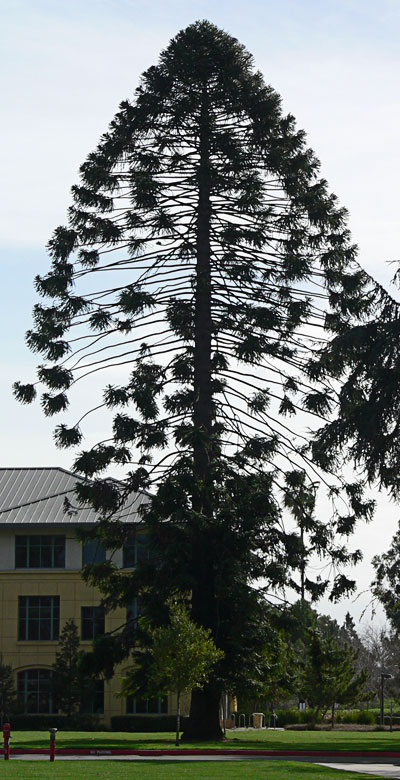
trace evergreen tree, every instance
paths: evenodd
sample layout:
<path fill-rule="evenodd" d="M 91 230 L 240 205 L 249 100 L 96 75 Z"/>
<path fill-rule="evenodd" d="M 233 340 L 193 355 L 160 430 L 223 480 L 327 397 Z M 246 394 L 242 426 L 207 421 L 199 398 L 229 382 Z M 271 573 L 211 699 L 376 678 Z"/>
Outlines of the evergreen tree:
<path fill-rule="evenodd" d="M 13 671 L 11 666 L 3 664 L 2 658 L 0 655 L 0 713 L 1 723 L 9 722 L 11 714 L 15 711 L 17 703 L 16 692 L 15 688 Z"/>
<path fill-rule="evenodd" d="M 284 630 L 277 627 L 268 629 L 267 642 L 265 648 L 264 667 L 258 687 L 258 696 L 252 707 L 252 711 L 274 712 L 277 704 L 286 700 L 298 690 L 299 684 L 299 659 L 296 648 L 292 645 L 290 635 Z"/>
<path fill-rule="evenodd" d="M 376 288 L 375 308 L 365 322 L 356 324 L 348 321 L 338 321 L 334 327 L 335 335 L 314 357 L 309 366 L 309 375 L 321 379 L 331 377 L 341 383 L 338 399 L 338 413 L 334 419 L 326 423 L 317 431 L 312 449 L 313 461 L 326 469 L 339 469 L 350 455 L 371 484 L 377 482 L 398 499 L 400 492 L 400 353 L 399 346 L 400 324 L 400 304 L 382 288 Z M 394 281 L 399 282 L 400 275 L 397 271 Z"/>
<path fill-rule="evenodd" d="M 61 709 L 69 717 L 73 714 L 78 711 L 83 700 L 88 683 L 85 684 L 84 680 L 80 671 L 79 662 L 80 658 L 79 645 L 80 643 L 78 631 L 75 621 L 71 618 L 65 623 L 60 635 L 59 644 L 59 649 L 56 653 L 56 660 L 53 665 L 52 686 L 54 696 L 57 708 Z"/>
<path fill-rule="evenodd" d="M 387 552 L 379 556 L 375 556 L 372 561 L 375 571 L 375 578 L 372 584 L 372 590 L 374 598 L 381 602 L 394 633 L 400 634 L 400 578 L 399 574 L 400 554 L 400 526 L 399 529 L 393 537 L 391 543 Z"/>
<path fill-rule="evenodd" d="M 302 686 L 302 693 L 310 706 L 315 708 L 314 719 L 315 723 L 321 710 L 325 713 L 331 707 L 332 728 L 334 727 L 335 709 L 335 703 L 342 704 L 354 704 L 359 700 L 363 693 L 364 686 L 368 676 L 368 672 L 364 670 L 357 675 L 355 666 L 358 653 L 346 645 L 341 647 L 335 640 L 323 638 L 318 631 L 314 631 L 311 635 L 307 661 L 305 665 Z"/>
<path fill-rule="evenodd" d="M 332 498 L 333 516 L 327 523 L 317 522 L 310 507 L 299 513 L 298 530 L 286 531 L 281 516 L 282 495 L 291 509 L 312 495 L 318 477 L 303 432 L 305 422 L 323 421 L 338 401 L 329 377 L 312 372 L 316 357 L 332 330 L 359 322 L 372 307 L 376 292 L 355 260 L 355 247 L 350 244 L 345 212 L 318 176 L 319 164 L 291 116 L 282 116 L 279 96 L 253 69 L 251 55 L 234 39 L 208 22 L 197 22 L 178 34 L 142 79 L 134 102 L 124 101 L 110 128 L 81 169 L 81 184 L 74 186 L 68 227 L 58 227 L 48 245 L 53 265 L 48 275 L 36 278 L 36 290 L 51 302 L 34 308 L 35 328 L 27 333 L 28 345 L 48 362 L 38 368 L 38 380 L 45 385 L 41 400 L 46 416 L 67 411 L 70 393 L 89 375 L 104 373 L 108 377 L 101 405 L 114 412 L 111 434 L 78 455 L 73 467 L 88 479 L 76 487 L 79 503 L 90 503 L 102 518 L 97 533 L 105 545 L 113 549 L 124 542 L 128 530 L 115 519 L 136 490 L 151 491 L 141 511 L 150 533 L 153 559 L 140 564 L 130 578 L 117 572 L 110 561 L 87 570 L 86 576 L 103 591 L 107 606 L 128 605 L 137 595 L 156 626 L 168 620 L 165 601 L 176 590 L 191 595 L 191 618 L 210 632 L 225 655 L 222 672 L 193 694 L 187 737 L 219 737 L 219 701 L 222 690 L 240 686 L 266 643 L 262 628 L 266 591 L 290 585 L 303 595 L 318 596 L 327 589 L 327 580 L 312 582 L 303 575 L 309 548 L 334 562 L 333 600 L 355 585 L 341 571 L 341 565 L 360 559 L 335 540 L 335 531 L 349 535 L 357 519 L 371 516 L 373 504 L 363 499 L 361 483 L 347 484 L 338 476 L 322 476 Z M 130 623 L 119 637 L 106 638 L 108 658 L 120 659 L 130 652 L 140 633 Z M 81 420 L 72 425 L 61 422 L 54 431 L 58 447 L 79 446 L 83 438 Z M 21 402 L 31 402 L 37 393 L 35 385 L 16 383 L 15 394 Z M 123 486 L 101 475 L 114 464 L 127 466 Z M 349 507 L 345 514 L 336 509 L 335 497 L 343 489 Z M 287 419 L 301 411 L 298 432 Z M 263 592 L 251 586 L 260 577 L 267 583 Z"/>

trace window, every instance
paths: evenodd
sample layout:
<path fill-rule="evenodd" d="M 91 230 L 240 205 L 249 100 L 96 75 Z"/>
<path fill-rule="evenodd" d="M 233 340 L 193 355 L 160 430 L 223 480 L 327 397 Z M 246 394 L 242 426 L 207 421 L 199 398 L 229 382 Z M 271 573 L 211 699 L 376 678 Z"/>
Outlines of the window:
<path fill-rule="evenodd" d="M 57 640 L 59 636 L 59 596 L 19 596 L 19 620 L 18 639 L 34 641 Z"/>
<path fill-rule="evenodd" d="M 24 535 L 15 537 L 15 564 L 16 568 L 65 568 L 65 536 L 51 535 Z"/>
<path fill-rule="evenodd" d="M 133 622 L 133 626 L 138 618 L 143 614 L 143 610 L 142 601 L 139 597 L 135 597 L 127 608 L 127 623 Z"/>
<path fill-rule="evenodd" d="M 105 562 L 106 558 L 106 551 L 99 541 L 95 539 L 96 540 L 89 540 L 83 543 L 82 548 L 82 566 L 88 564 Z"/>
<path fill-rule="evenodd" d="M 138 564 L 149 559 L 148 534 L 144 533 L 129 534 L 126 542 L 123 547 L 123 568 L 130 568 L 134 567 Z"/>
<path fill-rule="evenodd" d="M 127 714 L 168 714 L 168 696 L 164 696 L 161 698 L 141 699 L 135 698 L 132 696 L 128 696 L 126 702 L 126 710 Z"/>
<path fill-rule="evenodd" d="M 97 606 L 81 607 L 81 634 L 82 640 L 93 640 L 96 636 L 104 634 L 104 611 L 103 607 Z"/>
<path fill-rule="evenodd" d="M 101 678 L 94 681 L 94 688 L 91 694 L 87 696 L 84 703 L 81 708 L 81 713 L 88 714 L 100 714 L 104 713 L 104 682 Z"/>
<path fill-rule="evenodd" d="M 53 706 L 51 690 L 51 671 L 46 669 L 30 669 L 18 673 L 18 698 L 20 707 L 23 713 L 31 713 L 36 714 L 53 712 Z"/>

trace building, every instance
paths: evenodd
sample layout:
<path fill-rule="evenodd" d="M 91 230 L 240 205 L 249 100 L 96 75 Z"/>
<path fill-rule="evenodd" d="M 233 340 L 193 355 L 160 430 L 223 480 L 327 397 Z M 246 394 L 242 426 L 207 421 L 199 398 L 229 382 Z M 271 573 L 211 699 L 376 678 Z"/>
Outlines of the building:
<path fill-rule="evenodd" d="M 82 649 L 90 649 L 92 640 L 97 634 L 115 630 L 127 621 L 127 610 L 121 608 L 105 615 L 100 605 L 100 592 L 83 581 L 81 573 L 82 564 L 104 560 L 106 554 L 97 541 L 82 544 L 76 537 L 76 526 L 90 527 L 97 521 L 93 509 L 81 509 L 75 514 L 65 514 L 64 501 L 67 496 L 73 501 L 74 486 L 80 477 L 61 468 L 0 468 L 0 651 L 3 663 L 11 665 L 14 671 L 21 712 L 41 714 L 54 712 L 50 685 L 51 669 L 58 646 L 58 637 L 67 619 L 74 618 L 80 632 Z M 86 706 L 86 711 L 98 715 L 108 726 L 112 716 L 130 714 L 173 714 L 175 710 L 171 696 L 147 701 L 118 697 L 123 668 L 109 683 L 98 679 L 93 699 Z M 120 519 L 134 529 L 125 548 L 112 556 L 117 565 L 128 570 L 146 553 L 146 536 L 140 523 L 138 508 L 147 497 L 138 493 L 124 509 Z"/>

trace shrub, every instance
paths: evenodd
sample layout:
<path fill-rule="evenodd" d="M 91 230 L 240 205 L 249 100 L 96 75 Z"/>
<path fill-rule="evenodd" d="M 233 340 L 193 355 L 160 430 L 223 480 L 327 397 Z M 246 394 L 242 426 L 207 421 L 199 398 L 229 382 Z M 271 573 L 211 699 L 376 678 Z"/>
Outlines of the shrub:
<path fill-rule="evenodd" d="M 287 725 L 304 724 L 308 724 L 312 723 L 314 716 L 314 710 L 310 708 L 300 711 L 294 707 L 289 709 L 283 709 L 276 712 L 277 716 L 277 720 L 276 724 L 279 728 Z M 317 720 L 318 723 L 320 721 L 320 717 Z"/>
<path fill-rule="evenodd" d="M 176 727 L 176 715 L 153 716 L 133 715 L 124 715 L 122 716 L 113 716 L 111 719 L 111 728 L 113 731 L 132 732 L 167 732 L 174 731 Z M 181 728 L 184 729 L 187 720 L 184 716 L 181 720 Z"/>
<path fill-rule="evenodd" d="M 311 709 L 300 711 L 296 708 L 283 708 L 275 711 L 276 717 L 276 727 L 283 727 L 287 725 L 303 724 L 307 724 L 311 723 L 313 719 L 314 711 Z M 264 712 L 266 720 L 266 724 L 268 727 L 271 713 L 267 710 Z M 246 712 L 246 724 L 247 724 L 252 713 L 250 712 Z M 236 717 L 237 724 L 239 724 L 239 716 L 242 712 L 239 712 Z M 318 722 L 321 721 L 319 717 Z"/>
<path fill-rule="evenodd" d="M 347 711 L 338 712 L 335 719 L 337 723 L 349 724 L 372 725 L 376 725 L 376 717 L 375 713 L 367 710 L 357 710 L 355 711 Z"/>
<path fill-rule="evenodd" d="M 292 708 L 288 709 L 281 709 L 276 711 L 277 718 L 276 723 L 277 727 L 282 727 L 291 724 L 299 724 L 303 722 L 302 718 L 303 712 L 298 711 L 296 708 Z M 268 724 L 268 715 L 267 717 L 267 726 Z"/>
<path fill-rule="evenodd" d="M 18 714 L 11 717 L 11 730 L 47 730 L 54 727 L 61 731 L 88 731 L 105 730 L 104 724 L 100 723 L 99 718 L 95 716 L 85 715 L 75 715 L 68 717 L 64 715 L 36 714 Z"/>

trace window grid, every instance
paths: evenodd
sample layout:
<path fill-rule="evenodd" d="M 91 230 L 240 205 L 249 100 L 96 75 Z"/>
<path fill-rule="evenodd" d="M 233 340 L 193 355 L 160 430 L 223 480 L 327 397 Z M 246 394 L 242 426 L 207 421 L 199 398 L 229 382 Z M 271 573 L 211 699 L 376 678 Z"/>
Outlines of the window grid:
<path fill-rule="evenodd" d="M 18 639 L 21 641 L 53 641 L 58 639 L 59 635 L 59 596 L 19 596 L 19 624 Z"/>
<path fill-rule="evenodd" d="M 129 535 L 123 547 L 123 568 L 134 568 L 139 563 L 149 560 L 150 554 L 149 555 L 148 534 L 146 533 L 138 532 Z"/>
<path fill-rule="evenodd" d="M 38 714 L 53 713 L 53 703 L 50 683 L 52 674 L 51 670 L 41 669 L 30 669 L 18 673 L 18 697 L 24 713 Z"/>
<path fill-rule="evenodd" d="M 81 707 L 80 712 L 86 714 L 104 714 L 104 679 L 96 679 L 94 682 L 94 688 L 91 694 L 86 697 L 85 701 Z"/>
<path fill-rule="evenodd" d="M 126 714 L 168 714 L 168 695 L 158 698 L 142 699 L 138 699 L 133 696 L 127 696 L 126 705 Z"/>
<path fill-rule="evenodd" d="M 128 625 L 129 623 L 135 625 L 137 621 L 143 614 L 143 603 L 141 597 L 134 597 L 131 602 L 127 607 L 127 612 L 126 617 Z"/>
<path fill-rule="evenodd" d="M 104 621 L 105 619 L 104 608 L 100 606 L 90 606 L 86 607 L 81 607 L 81 636 L 82 640 L 87 640 L 92 641 L 97 636 L 104 634 Z"/>
<path fill-rule="evenodd" d="M 15 568 L 65 568 L 65 536 L 57 535 L 26 535 L 20 536 L 18 534 L 15 538 Z"/>

